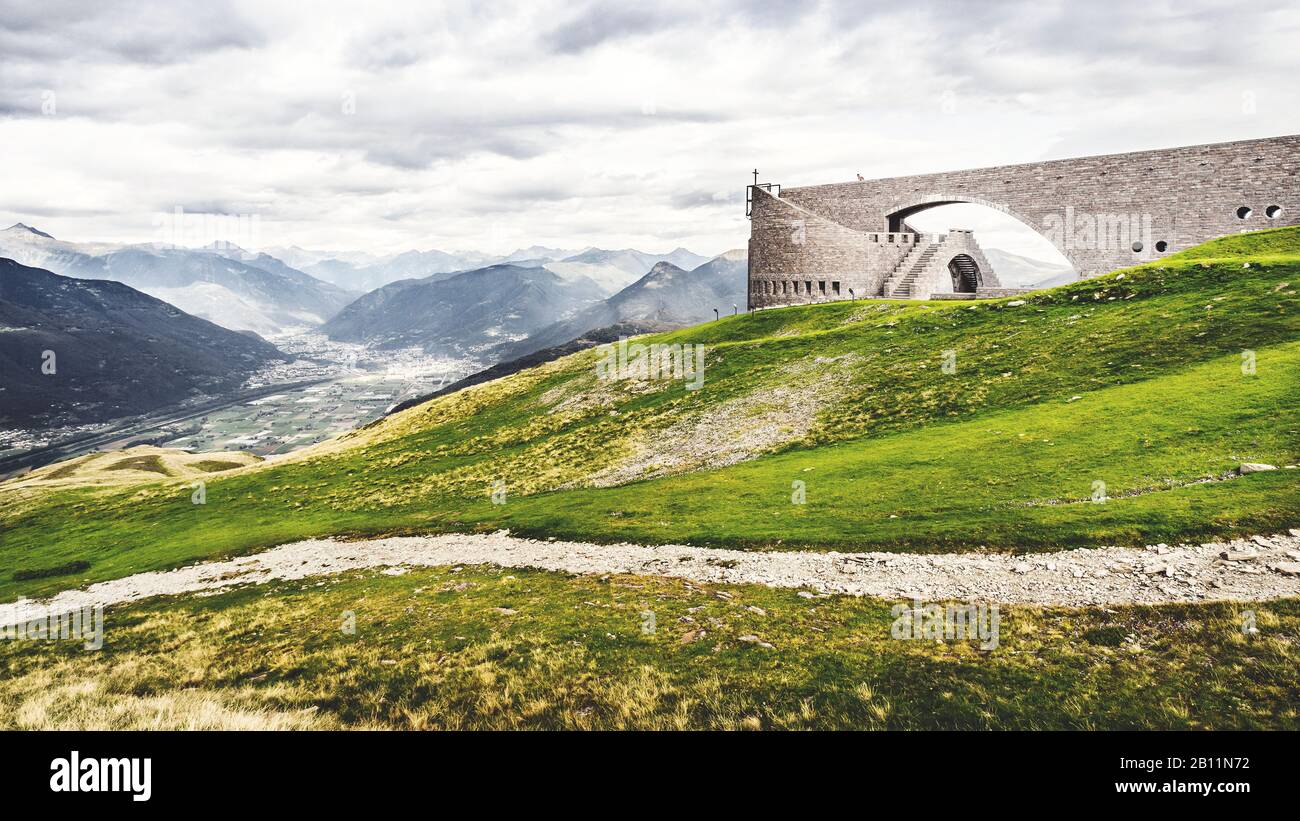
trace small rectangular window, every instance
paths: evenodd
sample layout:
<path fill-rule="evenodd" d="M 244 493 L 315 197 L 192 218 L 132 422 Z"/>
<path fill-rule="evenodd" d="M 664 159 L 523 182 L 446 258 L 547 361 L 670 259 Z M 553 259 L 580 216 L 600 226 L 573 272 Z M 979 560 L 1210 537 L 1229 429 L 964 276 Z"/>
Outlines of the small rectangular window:
<path fill-rule="evenodd" d="M 826 281 L 819 281 L 818 286 L 819 292 L 824 295 L 826 292 Z"/>
<path fill-rule="evenodd" d="M 836 295 L 840 294 L 840 282 L 836 281 L 832 281 L 832 293 Z"/>
<path fill-rule="evenodd" d="M 805 292 L 812 295 L 813 289 L 813 285 L 812 281 L 805 281 Z"/>

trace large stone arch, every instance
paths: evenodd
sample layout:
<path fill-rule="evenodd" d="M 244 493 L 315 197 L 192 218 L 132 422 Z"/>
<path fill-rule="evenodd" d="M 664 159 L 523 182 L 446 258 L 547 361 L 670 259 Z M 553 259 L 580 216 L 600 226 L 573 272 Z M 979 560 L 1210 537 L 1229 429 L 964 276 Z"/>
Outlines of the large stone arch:
<path fill-rule="evenodd" d="M 888 296 L 915 283 L 924 291 L 919 275 L 924 262 L 912 254 L 921 238 L 909 231 L 890 230 L 904 226 L 908 215 L 945 203 L 982 204 L 1009 215 L 1048 238 L 1084 277 L 1160 258 L 1218 237 L 1250 230 L 1300 224 L 1300 135 L 1058 160 L 810 186 L 785 186 L 775 195 L 751 185 L 751 229 L 749 247 L 750 308 L 803 302 L 808 281 L 827 282 L 828 290 L 852 296 Z M 803 290 L 786 286 L 803 281 Z"/>
<path fill-rule="evenodd" d="M 913 197 L 904 201 L 894 202 L 884 209 L 879 222 L 890 231 L 900 231 L 909 230 L 906 221 L 910 217 L 935 207 L 957 204 L 972 204 L 984 206 L 1009 216 L 1049 241 L 1069 262 L 1076 271 L 1084 270 L 1081 261 L 1057 238 L 1046 232 L 1027 217 L 1005 203 L 992 201 L 981 197 L 951 192 L 937 192 Z"/>
<path fill-rule="evenodd" d="M 890 232 L 889 216 L 902 211 L 949 202 L 975 202 L 1002 210 L 1048 237 L 1084 277 L 1159 258 L 1226 234 L 1300 223 L 1300 134 L 1273 138 L 1057 160 L 820 185 L 782 187 L 779 199 L 838 225 L 860 232 Z M 751 223 L 751 245 L 764 246 L 770 234 L 761 211 Z M 1109 232 L 1116 220 L 1125 220 L 1124 231 Z M 1106 223 L 1106 231 L 1097 226 L 1089 242 L 1089 226 Z"/>

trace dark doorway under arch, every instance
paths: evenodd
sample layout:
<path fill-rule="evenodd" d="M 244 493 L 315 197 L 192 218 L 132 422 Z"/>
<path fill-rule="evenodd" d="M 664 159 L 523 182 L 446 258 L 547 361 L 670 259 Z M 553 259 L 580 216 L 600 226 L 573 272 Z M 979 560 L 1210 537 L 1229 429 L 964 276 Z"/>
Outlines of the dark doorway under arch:
<path fill-rule="evenodd" d="M 958 254 L 948 263 L 948 270 L 952 277 L 953 293 L 975 293 L 982 283 L 982 279 L 978 265 L 972 257 L 966 254 Z"/>

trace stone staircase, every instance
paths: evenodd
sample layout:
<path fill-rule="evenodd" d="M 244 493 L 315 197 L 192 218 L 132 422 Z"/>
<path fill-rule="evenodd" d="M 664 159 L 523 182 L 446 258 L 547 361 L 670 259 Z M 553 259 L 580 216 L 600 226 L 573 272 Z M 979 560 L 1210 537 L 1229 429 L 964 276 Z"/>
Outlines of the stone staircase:
<path fill-rule="evenodd" d="M 918 278 L 924 272 L 941 244 L 931 241 L 919 242 L 903 257 L 890 275 L 883 283 L 882 293 L 883 297 L 893 299 L 906 299 L 919 298 L 912 292 Z M 921 295 L 922 299 L 929 294 Z"/>

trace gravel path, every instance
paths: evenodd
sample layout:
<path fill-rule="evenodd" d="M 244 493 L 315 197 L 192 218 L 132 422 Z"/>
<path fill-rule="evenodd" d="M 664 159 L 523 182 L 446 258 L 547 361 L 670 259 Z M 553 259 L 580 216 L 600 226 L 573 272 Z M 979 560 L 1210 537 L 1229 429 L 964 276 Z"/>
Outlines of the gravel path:
<path fill-rule="evenodd" d="M 21 601 L 0 605 L 0 626 L 93 605 L 110 606 L 157 596 L 220 590 L 237 585 L 303 578 L 358 569 L 485 564 L 586 574 L 631 574 L 676 577 L 704 583 L 752 583 L 807 590 L 809 595 L 836 593 L 881 597 L 1039 604 L 1102 605 L 1220 600 L 1251 601 L 1300 596 L 1300 529 L 1286 534 L 1202 545 L 1152 546 L 1144 549 L 1109 547 L 1028 556 L 943 554 L 756 552 L 676 546 L 601 545 L 515 538 L 505 533 L 392 538 L 344 542 L 327 539 L 296 542 L 234 560 L 196 564 L 170 571 L 143 573 L 61 593 L 48 601 Z"/>

